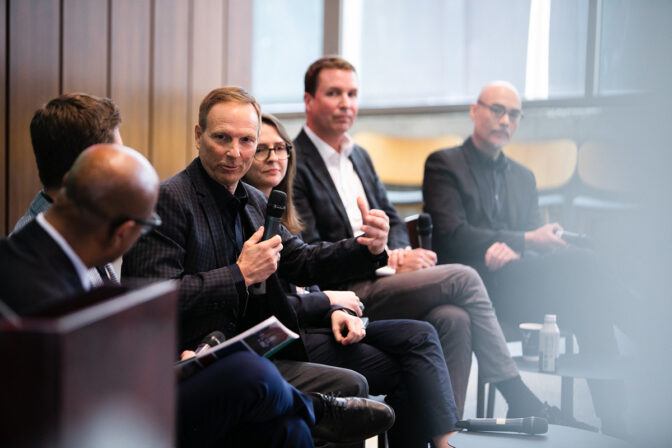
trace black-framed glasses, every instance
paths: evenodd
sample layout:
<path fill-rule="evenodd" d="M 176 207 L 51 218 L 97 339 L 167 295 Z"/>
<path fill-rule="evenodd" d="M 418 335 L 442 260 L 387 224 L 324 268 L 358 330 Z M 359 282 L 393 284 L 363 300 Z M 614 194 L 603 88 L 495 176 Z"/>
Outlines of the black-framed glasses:
<path fill-rule="evenodd" d="M 151 216 L 149 220 L 139 219 L 130 219 L 134 222 L 138 224 L 143 226 L 142 231 L 141 229 L 141 234 L 144 235 L 150 232 L 154 228 L 158 227 L 162 225 L 162 221 L 159 215 L 154 211 Z"/>
<path fill-rule="evenodd" d="M 520 120 L 523 116 L 523 112 L 519 109 L 512 109 L 508 110 L 502 105 L 494 103 L 489 105 L 485 103 L 478 99 L 477 103 L 482 106 L 487 107 L 492 114 L 498 119 L 500 119 L 506 114 L 508 114 L 510 120 L 515 122 Z"/>
<path fill-rule="evenodd" d="M 150 218 L 146 220 L 145 219 L 127 218 L 122 218 L 115 220 L 112 224 L 112 229 L 114 229 L 120 225 L 127 221 L 132 221 L 137 224 L 143 226 L 141 231 L 141 235 L 145 235 L 153 229 L 162 225 L 162 221 L 160 217 L 156 212 L 152 212 L 152 214 Z"/>
<path fill-rule="evenodd" d="M 263 161 L 267 161 L 270 157 L 271 151 L 273 151 L 279 160 L 284 160 L 288 159 L 291 155 L 292 145 L 286 144 L 280 144 L 273 147 L 268 146 L 260 143 L 257 147 L 254 157 L 256 160 Z"/>

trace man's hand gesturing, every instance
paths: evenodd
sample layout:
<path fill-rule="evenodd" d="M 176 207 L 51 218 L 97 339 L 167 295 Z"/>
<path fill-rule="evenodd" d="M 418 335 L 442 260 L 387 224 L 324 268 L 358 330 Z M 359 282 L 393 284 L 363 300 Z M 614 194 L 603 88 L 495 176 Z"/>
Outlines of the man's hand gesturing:
<path fill-rule="evenodd" d="M 263 236 L 264 228 L 262 225 L 243 245 L 242 250 L 237 262 L 245 281 L 246 286 L 261 282 L 265 280 L 277 270 L 277 266 L 280 259 L 280 251 L 283 249 L 281 237 L 276 235 L 265 241 L 259 242 Z"/>
<path fill-rule="evenodd" d="M 362 217 L 363 224 L 360 229 L 365 233 L 356 240 L 361 244 L 367 246 L 370 252 L 374 255 L 380 254 L 385 248 L 389 231 L 389 217 L 381 210 L 374 209 L 368 210 L 363 198 L 358 196 L 357 201 Z"/>

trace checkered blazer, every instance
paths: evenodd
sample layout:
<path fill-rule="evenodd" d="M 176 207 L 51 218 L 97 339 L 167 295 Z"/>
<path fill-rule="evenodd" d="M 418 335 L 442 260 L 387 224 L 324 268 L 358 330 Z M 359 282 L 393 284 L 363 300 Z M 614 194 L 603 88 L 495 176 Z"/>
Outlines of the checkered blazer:
<path fill-rule="evenodd" d="M 209 331 L 221 330 L 229 337 L 273 314 L 295 332 L 300 330 L 292 304 L 283 292 L 276 274 L 267 279 L 267 294 L 263 296 L 240 297 L 235 285 L 234 270 L 238 270 L 237 264 L 229 265 L 226 256 L 226 245 L 231 243 L 222 226 L 219 210 L 208 186 L 199 160 L 195 159 L 185 170 L 162 183 L 157 208 L 163 222 L 162 226 L 142 237 L 124 257 L 122 272 L 124 278 L 137 277 L 180 280 L 179 301 L 180 349 L 194 348 Z M 375 269 L 386 263 L 386 257 L 374 257 L 353 239 L 345 240 L 332 244 L 308 245 L 282 227 L 281 232 L 283 243 L 278 274 L 297 285 L 328 283 L 335 278 L 345 281 L 371 275 Z M 246 239 L 264 223 L 266 199 L 263 193 L 244 183 L 249 198 L 242 217 Z M 282 350 L 282 354 L 293 359 L 306 359 L 302 344 L 295 343 Z"/>

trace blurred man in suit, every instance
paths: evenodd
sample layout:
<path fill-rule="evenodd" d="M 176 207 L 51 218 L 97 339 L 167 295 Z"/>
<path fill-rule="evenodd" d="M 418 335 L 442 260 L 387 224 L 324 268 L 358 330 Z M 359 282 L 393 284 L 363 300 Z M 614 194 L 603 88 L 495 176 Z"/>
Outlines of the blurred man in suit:
<path fill-rule="evenodd" d="M 150 163 L 135 150 L 117 145 L 101 144 L 92 147 L 77 159 L 65 181 L 61 193 L 56 196 L 53 206 L 7 238 L 1 241 L 1 270 L 4 301 L 19 314 L 28 314 L 73 295 L 89 290 L 94 286 L 87 270 L 107 263 L 119 257 L 133 245 L 142 232 L 161 221 L 152 213 L 158 196 L 158 178 Z"/>
<path fill-rule="evenodd" d="M 423 188 L 425 210 L 433 216 L 435 246 L 440 262 L 458 262 L 470 265 L 480 271 L 501 320 L 514 323 L 543 321 L 544 313 L 557 314 L 560 326 L 576 332 L 582 353 L 601 358 L 610 358 L 619 355 L 613 326 L 611 301 L 615 295 L 607 293 L 608 282 L 600 274 L 601 268 L 593 252 L 575 247 L 569 248 L 562 238 L 563 228 L 557 223 L 543 224 L 539 209 L 535 178 L 530 170 L 506 156 L 501 150 L 514 135 L 522 116 L 520 97 L 515 87 L 507 82 L 498 81 L 485 86 L 469 111 L 474 127 L 473 134 L 461 146 L 434 152 L 426 161 Z M 589 380 L 597 415 L 602 419 L 604 431 L 613 434 L 624 434 L 623 392 L 621 383 Z"/>

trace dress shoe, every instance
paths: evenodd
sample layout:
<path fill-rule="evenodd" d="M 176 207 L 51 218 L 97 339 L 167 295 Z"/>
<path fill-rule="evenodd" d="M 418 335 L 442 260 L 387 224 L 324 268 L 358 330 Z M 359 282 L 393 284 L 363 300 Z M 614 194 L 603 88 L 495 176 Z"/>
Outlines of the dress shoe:
<path fill-rule="evenodd" d="M 311 431 L 314 438 L 334 443 L 348 443 L 361 441 L 378 434 L 384 433 L 393 425 L 395 418 L 393 409 L 386 404 L 365 398 L 355 397 L 342 398 L 318 393 L 310 393 L 312 398 L 321 402 L 322 414 Z"/>

